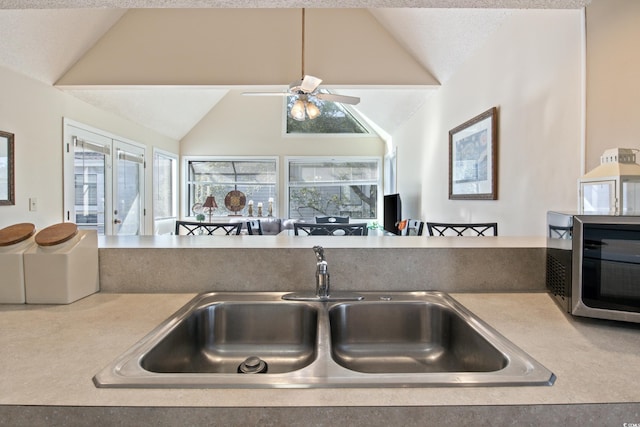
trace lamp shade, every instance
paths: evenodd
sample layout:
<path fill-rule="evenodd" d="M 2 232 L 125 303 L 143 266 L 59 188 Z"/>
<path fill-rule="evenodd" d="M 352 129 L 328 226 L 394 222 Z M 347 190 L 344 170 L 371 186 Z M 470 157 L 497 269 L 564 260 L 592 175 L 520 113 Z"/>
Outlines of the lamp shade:
<path fill-rule="evenodd" d="M 208 196 L 206 199 L 204 205 L 203 203 L 203 207 L 208 208 L 217 208 L 218 206 L 213 196 Z"/>

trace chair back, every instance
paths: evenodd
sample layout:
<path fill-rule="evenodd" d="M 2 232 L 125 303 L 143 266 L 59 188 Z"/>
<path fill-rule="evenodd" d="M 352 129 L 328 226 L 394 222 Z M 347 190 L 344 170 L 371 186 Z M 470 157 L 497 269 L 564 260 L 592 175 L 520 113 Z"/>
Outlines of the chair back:
<path fill-rule="evenodd" d="M 325 216 L 321 217 L 316 217 L 315 220 L 317 224 L 334 223 L 349 223 L 350 217 L 332 216 Z"/>
<path fill-rule="evenodd" d="M 293 223 L 295 236 L 302 235 L 310 235 L 351 236 L 363 236 L 368 235 L 368 228 L 366 223 L 356 223 L 346 224 L 342 223 L 324 224 L 300 223 Z"/>
<path fill-rule="evenodd" d="M 422 221 L 410 219 L 406 219 L 401 221 L 397 223 L 397 228 L 401 236 L 410 236 L 408 235 L 422 236 L 424 226 L 424 222 Z"/>
<path fill-rule="evenodd" d="M 551 238 L 568 240 L 572 239 L 572 235 L 573 227 L 571 226 L 559 226 L 549 224 L 549 237 Z"/>
<path fill-rule="evenodd" d="M 260 220 L 250 220 L 246 222 L 247 230 L 248 234 L 251 235 L 263 235 L 262 225 Z"/>
<path fill-rule="evenodd" d="M 181 228 L 186 231 L 185 235 L 199 235 L 203 234 L 208 235 L 212 235 L 220 230 L 226 235 L 239 235 L 242 228 L 242 222 L 234 223 L 209 223 L 185 221 L 176 221 L 175 230 L 175 235 L 180 235 Z"/>
<path fill-rule="evenodd" d="M 498 234 L 497 222 L 487 223 L 443 223 L 427 222 L 428 231 L 430 236 L 491 236 L 489 235 L 497 236 Z"/>

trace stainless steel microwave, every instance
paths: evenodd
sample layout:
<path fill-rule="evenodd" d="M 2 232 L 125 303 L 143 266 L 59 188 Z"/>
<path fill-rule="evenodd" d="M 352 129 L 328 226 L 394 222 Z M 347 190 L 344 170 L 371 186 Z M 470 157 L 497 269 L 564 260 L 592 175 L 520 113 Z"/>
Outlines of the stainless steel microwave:
<path fill-rule="evenodd" d="M 640 216 L 576 215 L 548 212 L 547 219 L 549 230 L 547 249 L 547 286 L 561 306 L 573 315 L 580 316 L 640 323 Z"/>

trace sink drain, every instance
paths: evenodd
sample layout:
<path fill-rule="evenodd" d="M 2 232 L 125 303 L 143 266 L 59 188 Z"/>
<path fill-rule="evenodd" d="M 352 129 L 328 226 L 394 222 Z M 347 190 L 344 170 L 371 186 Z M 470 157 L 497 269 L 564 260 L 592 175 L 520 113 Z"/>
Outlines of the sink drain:
<path fill-rule="evenodd" d="M 268 366 L 266 362 L 256 356 L 250 356 L 241 363 L 238 367 L 237 372 L 240 373 L 246 374 L 263 373 L 267 373 Z"/>

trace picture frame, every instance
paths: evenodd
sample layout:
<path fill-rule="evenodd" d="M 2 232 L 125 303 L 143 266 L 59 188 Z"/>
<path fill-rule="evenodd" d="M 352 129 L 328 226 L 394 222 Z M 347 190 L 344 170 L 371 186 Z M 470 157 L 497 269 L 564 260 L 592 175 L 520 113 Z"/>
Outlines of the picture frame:
<path fill-rule="evenodd" d="M 0 130 L 0 206 L 5 205 L 15 205 L 15 190 L 14 167 L 14 134 Z"/>
<path fill-rule="evenodd" d="M 497 107 L 493 107 L 449 131 L 449 200 L 497 200 L 497 152 L 498 142 Z"/>

